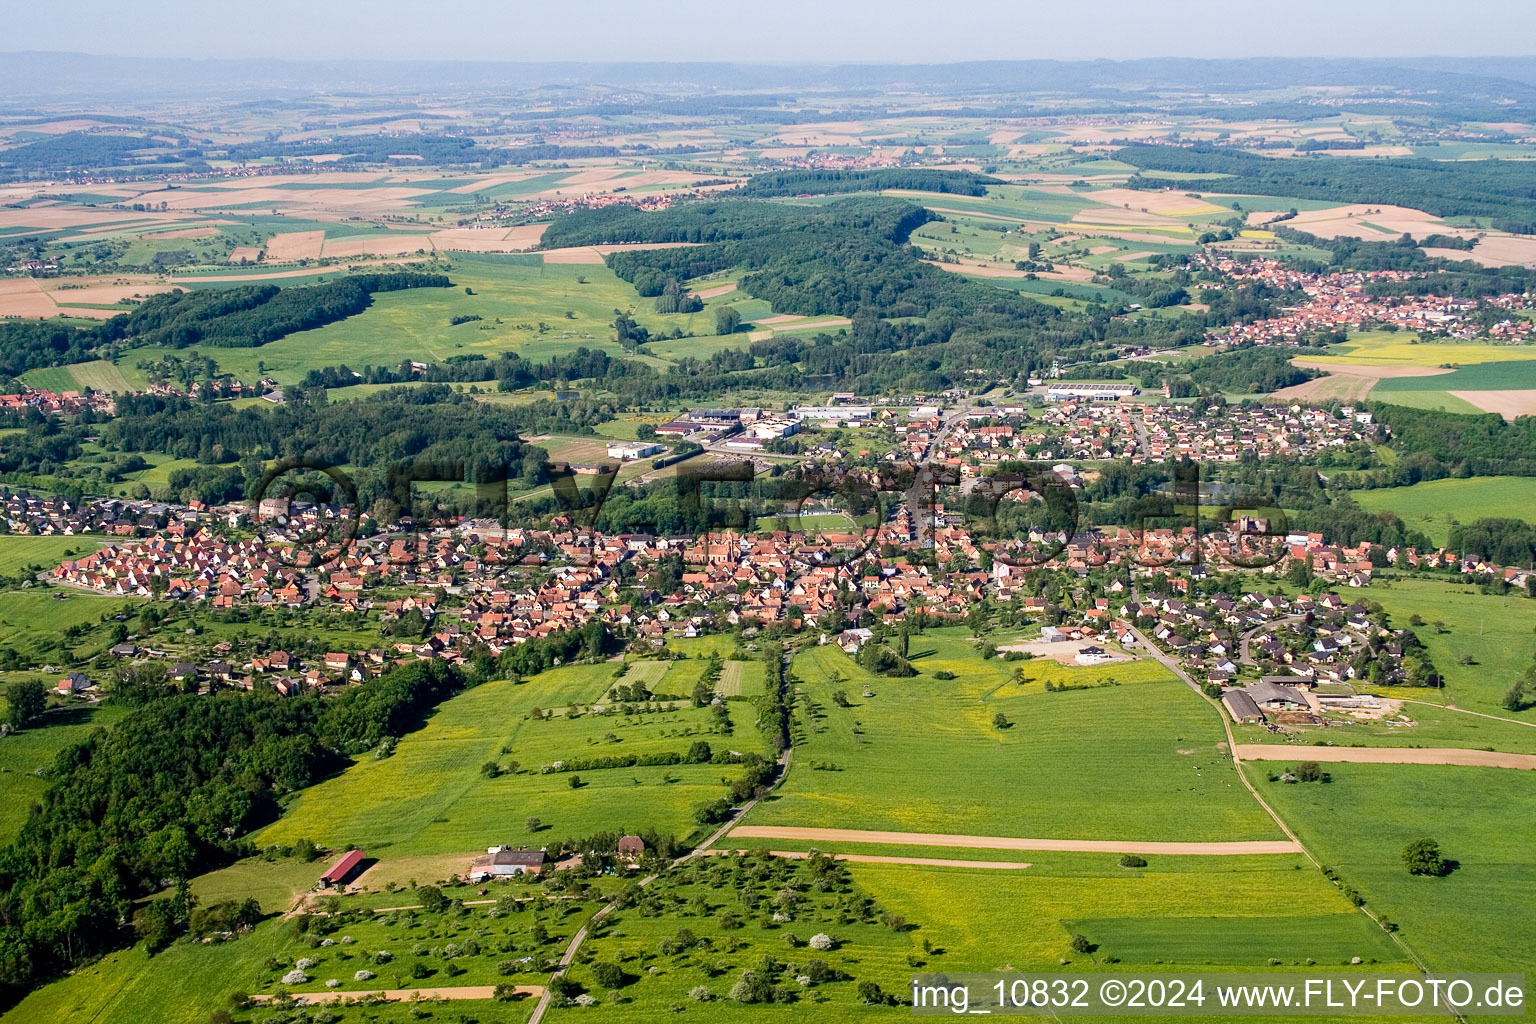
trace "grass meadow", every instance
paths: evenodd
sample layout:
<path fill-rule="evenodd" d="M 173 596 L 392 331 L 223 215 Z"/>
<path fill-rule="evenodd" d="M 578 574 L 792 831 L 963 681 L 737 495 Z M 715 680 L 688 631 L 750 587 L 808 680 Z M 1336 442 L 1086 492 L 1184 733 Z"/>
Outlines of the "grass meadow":
<path fill-rule="evenodd" d="M 715 748 L 757 749 L 761 742 L 746 712 L 732 716 L 740 723 L 733 737 L 714 730 L 709 710 L 690 707 L 644 713 L 566 716 L 563 710 L 544 720 L 529 719 L 532 709 L 564 709 L 600 701 L 614 682 L 615 663 L 561 667 L 520 682 L 492 681 L 445 702 L 423 729 L 402 739 L 394 755 L 381 760 L 366 756 L 340 775 L 300 793 L 278 821 L 254 837 L 259 845 L 288 844 L 302 837 L 339 849 L 353 843 L 384 859 L 469 852 L 498 843 L 536 843 L 538 836 L 567 838 L 614 830 L 637 831 L 648 829 L 685 836 L 694 832 L 693 808 L 721 796 L 728 766 L 694 764 L 578 772 L 582 785 L 571 788 L 572 772 L 540 773 L 541 767 L 571 758 L 686 751 L 693 741 L 703 738 Z M 506 774 L 487 779 L 481 767 L 496 761 Z M 538 834 L 526 831 L 529 816 L 542 819 Z M 679 662 L 702 672 L 702 662 Z"/>
<path fill-rule="evenodd" d="M 43 716 L 41 724 L 0 737 L 0 844 L 15 837 L 26 820 L 32 803 L 40 801 L 50 784 L 47 773 L 52 769 L 56 754 L 68 745 L 84 741 L 94 729 L 109 725 L 127 715 L 129 709 L 109 706 L 78 706 L 50 710 Z"/>
<path fill-rule="evenodd" d="M 105 957 L 37 991 L 1 1018 L 7 1024 L 111 1024 L 153 1021 L 157 1024 L 205 1024 L 213 1010 L 227 1008 L 231 993 L 264 994 L 329 990 L 324 981 L 335 978 L 341 991 L 493 985 L 505 981 L 527 985 L 542 984 L 547 975 L 535 968 L 558 952 L 595 908 L 589 900 L 532 901 L 522 913 L 492 915 L 485 906 L 431 913 L 419 911 L 308 919 L 270 918 L 234 941 L 206 944 L 181 940 L 151 957 L 141 945 Z M 321 1011 L 331 1021 L 395 1024 L 426 1019 L 494 1021 L 517 1024 L 532 1014 L 533 999 L 508 1002 L 473 1000 L 438 1005 L 407 1002 Z M 307 983 L 283 987 L 279 980 L 301 958 L 313 960 Z M 498 971 L 499 962 L 533 958 L 520 972 L 507 977 Z M 258 1008 L 234 1013 L 241 1023 L 268 1019 L 272 1011 Z M 388 963 L 378 964 L 373 955 L 383 949 L 392 955 Z M 354 975 L 365 968 L 376 976 L 358 981 Z M 448 943 L 456 943 L 462 955 L 449 957 Z"/>
<path fill-rule="evenodd" d="M 1408 526 L 1422 530 L 1438 546 L 1446 546 L 1451 526 L 1457 523 L 1469 523 L 1478 518 L 1508 518 L 1528 520 L 1536 516 L 1536 479 L 1522 477 L 1494 476 L 1436 480 L 1402 487 L 1355 490 L 1350 494 L 1362 508 L 1372 512 L 1388 510 L 1398 515 Z"/>
<path fill-rule="evenodd" d="M 214 354 L 221 370 L 251 381 L 261 374 L 257 364 L 281 383 L 297 383 L 308 370 L 329 365 L 395 365 L 405 358 L 438 363 L 456 355 L 481 354 L 489 358 L 508 351 L 536 361 L 583 346 L 618 356 L 626 354 L 613 339 L 614 309 L 634 310 L 638 322 L 655 332 L 677 329 L 702 335 L 713 334 L 711 308 L 695 314 L 655 314 L 655 299 L 644 299 L 603 264 L 546 264 L 539 255 L 451 254 L 446 260 L 453 287 L 440 289 L 412 289 L 375 295 L 371 307 L 357 316 L 250 349 L 221 349 Z M 168 349 L 132 349 L 121 358 L 128 365 L 167 354 Z M 483 319 L 451 326 L 451 318 L 475 314 Z M 701 354 L 682 341 L 678 354 Z M 709 304 L 738 297 L 729 294 Z"/>
<path fill-rule="evenodd" d="M 1510 683 L 1528 667 L 1536 650 L 1536 609 L 1530 599 L 1522 596 L 1499 597 L 1483 594 L 1477 587 L 1429 578 L 1405 578 L 1372 584 L 1370 596 L 1389 612 L 1393 626 L 1414 628 L 1447 682 L 1442 690 L 1414 688 L 1383 692 L 1536 723 L 1536 708 L 1514 713 L 1503 708 L 1500 702 Z M 1426 625 L 1410 627 L 1411 617 L 1417 613 Z M 1462 665 L 1461 658 L 1470 657 L 1472 664 Z M 1444 632 L 1436 630 L 1435 622 L 1443 623 Z"/>
<path fill-rule="evenodd" d="M 1195 841 L 1277 838 L 1277 829 L 1243 790 L 1228 758 L 1217 749 L 1224 736 L 1214 711 L 1155 662 L 1142 661 L 1078 668 L 1045 661 L 982 660 L 962 630 L 948 629 L 915 636 L 909 649 L 921 674 L 905 680 L 871 676 L 834 646 L 812 648 L 795 659 L 795 767 L 779 791 L 748 814 L 748 823 L 1047 838 Z M 1045 693 L 1045 680 L 1091 688 Z M 849 707 L 838 707 L 833 693 L 843 690 Z M 993 724 L 999 712 L 1011 723 L 1004 729 Z M 954 680 L 937 679 L 936 671 L 954 671 Z M 1013 681 L 1014 668 L 1024 671 L 1027 682 Z"/>
<path fill-rule="evenodd" d="M 1536 851 L 1531 847 L 1529 823 L 1536 817 L 1536 790 L 1528 773 L 1503 769 L 1441 766 L 1330 764 L 1330 784 L 1259 783 L 1262 793 L 1320 859 L 1363 894 L 1372 910 L 1399 924 L 1404 938 L 1433 968 L 1451 971 L 1527 971 L 1533 966 L 1530 921 L 1536 909 Z M 1439 841 L 1443 856 L 1459 862 L 1455 870 L 1441 878 L 1409 875 L 1400 858 L 1403 846 L 1425 836 Z"/>
<path fill-rule="evenodd" d="M 62 561 L 76 557 L 83 557 L 101 545 L 103 540 L 89 537 L 0 535 L 0 576 L 13 576 L 30 575 L 35 571 L 51 570 Z"/>

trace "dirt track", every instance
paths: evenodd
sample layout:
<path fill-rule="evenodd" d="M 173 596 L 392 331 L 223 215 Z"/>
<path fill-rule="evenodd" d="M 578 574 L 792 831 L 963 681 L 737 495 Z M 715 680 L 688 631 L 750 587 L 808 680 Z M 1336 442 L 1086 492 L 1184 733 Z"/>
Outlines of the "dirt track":
<path fill-rule="evenodd" d="M 422 1000 L 444 999 L 449 1000 L 489 1000 L 494 998 L 494 986 L 476 986 L 446 987 L 431 989 L 353 991 L 331 990 L 321 992 L 291 993 L 298 1005 L 318 1005 L 338 1002 L 344 999 L 356 999 L 373 996 L 382 996 L 385 1001 L 395 1002 L 412 1001 L 419 995 Z M 515 989 L 519 995 L 528 998 L 543 996 L 544 986 L 518 985 Z M 271 1002 L 272 995 L 252 995 L 251 1000 L 255 1003 Z"/>
<path fill-rule="evenodd" d="M 1268 744 L 1239 744 L 1236 749 L 1241 760 L 1302 761 L 1475 766 L 1536 770 L 1536 755 L 1508 753 L 1460 748 L 1351 748 L 1299 746 Z"/>
<path fill-rule="evenodd" d="M 1239 855 L 1299 853 L 1299 845 L 1289 841 L 1207 842 L 1182 842 L 1034 839 L 1005 837 L 814 828 L 759 826 L 738 826 L 729 835 L 742 838 L 766 838 L 835 843 L 839 842 L 1013 850 L 1181 855 Z"/>
<path fill-rule="evenodd" d="M 831 855 L 835 860 L 859 863 L 896 864 L 929 866 L 1020 870 L 1030 868 L 1033 864 L 1016 861 L 984 861 L 934 858 L 846 854 L 839 853 Z M 810 853 L 804 851 L 790 851 L 768 850 L 772 856 L 790 859 L 807 859 Z M 719 849 L 708 851 L 715 855 L 743 854 L 753 852 L 749 850 L 730 850 Z"/>

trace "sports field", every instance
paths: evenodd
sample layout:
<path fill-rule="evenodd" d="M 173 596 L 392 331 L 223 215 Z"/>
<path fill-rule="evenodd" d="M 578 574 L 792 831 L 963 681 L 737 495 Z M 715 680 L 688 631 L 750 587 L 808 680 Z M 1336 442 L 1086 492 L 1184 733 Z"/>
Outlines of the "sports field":
<path fill-rule="evenodd" d="M 715 731 L 709 710 L 689 707 L 663 712 L 568 716 L 565 709 L 600 701 L 614 681 L 614 664 L 559 667 L 517 684 L 502 680 L 478 686 L 446 702 L 423 729 L 402 739 L 395 754 L 381 761 L 366 755 L 343 774 L 302 792 L 278 821 L 257 835 L 258 845 L 291 843 L 302 837 L 339 849 L 355 843 L 382 858 L 458 853 L 496 844 L 531 841 L 525 819 L 541 818 L 543 836 L 578 837 L 601 831 L 640 831 L 651 828 L 685 837 L 697 827 L 691 814 L 697 805 L 720 798 L 728 766 L 701 764 L 545 773 L 540 769 L 566 759 L 685 751 L 699 738 L 721 748 L 757 749 L 761 742 L 744 712 L 738 739 Z M 530 711 L 560 709 L 551 717 L 533 721 Z M 481 770 L 490 762 L 501 766 L 498 777 L 487 777 Z M 677 662 L 702 672 L 703 662 Z"/>
<path fill-rule="evenodd" d="M 779 792 L 749 813 L 746 824 L 1041 838 L 1171 841 L 1284 839 L 1242 788 L 1227 757 L 1216 749 L 1224 736 L 1215 712 L 1153 661 L 1070 668 L 1051 661 L 982 660 L 962 630 L 949 629 L 913 637 L 909 650 L 921 674 L 905 680 L 871 676 L 833 645 L 814 648 L 795 658 L 795 766 Z M 1045 693 L 1046 679 L 1090 688 Z M 931 672 L 954 671 L 956 679 L 938 680 Z M 1014 682 L 1015 667 L 1027 674 L 1029 682 Z M 999 712 L 1009 721 L 1002 729 L 993 723 Z M 837 690 L 849 706 L 838 706 Z"/>
<path fill-rule="evenodd" d="M 1438 546 L 1447 545 L 1450 528 L 1457 523 L 1469 523 L 1479 518 L 1506 518 L 1536 521 L 1536 478 L 1496 476 L 1437 480 L 1401 487 L 1354 490 L 1350 494 L 1362 508 L 1372 512 L 1387 510 L 1397 514 L 1409 527 L 1421 530 Z"/>

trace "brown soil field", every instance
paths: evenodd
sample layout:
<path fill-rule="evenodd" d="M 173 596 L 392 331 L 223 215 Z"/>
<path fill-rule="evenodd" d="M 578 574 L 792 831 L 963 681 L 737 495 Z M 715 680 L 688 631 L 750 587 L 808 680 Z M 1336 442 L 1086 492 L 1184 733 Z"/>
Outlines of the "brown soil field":
<path fill-rule="evenodd" d="M 637 249 L 655 249 L 691 246 L 699 243 L 676 242 L 678 243 L 631 243 L 550 249 L 543 251 L 544 262 L 551 264 L 602 264 L 604 255 L 609 253 Z"/>
<path fill-rule="evenodd" d="M 1495 391 L 1483 390 L 1481 391 L 1449 391 L 1452 396 L 1464 400 L 1485 411 L 1499 413 L 1505 420 L 1512 420 L 1520 416 L 1536 415 L 1536 390 L 1509 390 Z"/>
<path fill-rule="evenodd" d="M 57 315 L 57 307 L 53 299 L 43 291 L 35 279 L 21 278 L 0 281 L 0 317 L 48 318 Z"/>
<path fill-rule="evenodd" d="M 574 247 L 547 250 L 543 252 L 543 259 L 546 264 L 572 264 L 595 265 L 604 263 L 602 254 L 593 247 Z"/>
<path fill-rule="evenodd" d="M 536 245 L 546 225 L 528 225 L 510 229 L 499 227 L 485 229 L 469 228 L 446 229 L 434 232 L 431 236 L 432 247 L 442 251 L 491 252 L 515 252 L 526 251 Z"/>
<path fill-rule="evenodd" d="M 429 253 L 435 248 L 431 236 L 419 235 L 370 236 L 332 240 L 328 239 L 323 243 L 322 254 L 326 258 L 361 256 L 409 255 L 420 250 Z"/>
<path fill-rule="evenodd" d="M 735 282 L 720 285 L 698 291 L 693 294 L 702 299 L 706 299 L 728 294 L 737 290 L 738 286 Z"/>
<path fill-rule="evenodd" d="M 859 842 L 884 844 L 1015 850 L 1187 855 L 1234 855 L 1300 853 L 1298 844 L 1288 841 L 1206 842 L 1158 842 L 1034 839 L 964 835 L 767 826 L 738 826 L 728 834 L 749 838 L 771 838 L 821 842 Z"/>
<path fill-rule="evenodd" d="M 1536 770 L 1536 755 L 1507 753 L 1461 748 L 1408 748 L 1320 747 L 1267 744 L 1238 744 L 1235 751 L 1240 760 L 1342 762 L 1392 764 L 1452 765 Z"/>
<path fill-rule="evenodd" d="M 63 304 L 113 304 L 129 299 L 175 290 L 171 284 L 92 284 L 83 287 L 65 288 L 47 288 L 56 302 Z"/>
<path fill-rule="evenodd" d="M 227 262 L 237 264 L 244 260 L 257 261 L 261 258 L 263 250 L 257 247 L 237 246 L 232 251 Z"/>
<path fill-rule="evenodd" d="M 280 261 L 295 260 L 305 258 L 316 259 L 320 257 L 325 239 L 325 231 L 305 231 L 275 234 L 267 243 L 265 252 L 268 260 Z"/>
<path fill-rule="evenodd" d="M 1298 359 L 1291 362 L 1298 367 L 1318 369 L 1331 373 L 1380 379 L 1386 378 L 1435 376 L 1447 374 L 1454 371 L 1437 367 L 1330 363 Z"/>

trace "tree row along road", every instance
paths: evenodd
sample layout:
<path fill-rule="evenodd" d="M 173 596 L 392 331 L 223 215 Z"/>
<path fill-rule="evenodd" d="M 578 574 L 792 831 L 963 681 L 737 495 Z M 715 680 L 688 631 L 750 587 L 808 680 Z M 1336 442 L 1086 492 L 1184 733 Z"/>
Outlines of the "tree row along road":
<path fill-rule="evenodd" d="M 1298 843 L 1291 841 L 1188 842 L 1050 839 L 877 831 L 848 829 L 765 826 L 739 826 L 729 833 L 735 838 L 765 838 L 829 843 L 836 842 L 1032 851 L 1083 852 L 1179 855 L 1227 855 L 1290 854 L 1302 852 Z"/>
<path fill-rule="evenodd" d="M 1245 760 L 1339 762 L 1470 766 L 1536 770 L 1536 755 L 1510 753 L 1462 748 L 1321 747 L 1278 744 L 1239 744 L 1235 749 L 1238 757 Z"/>

